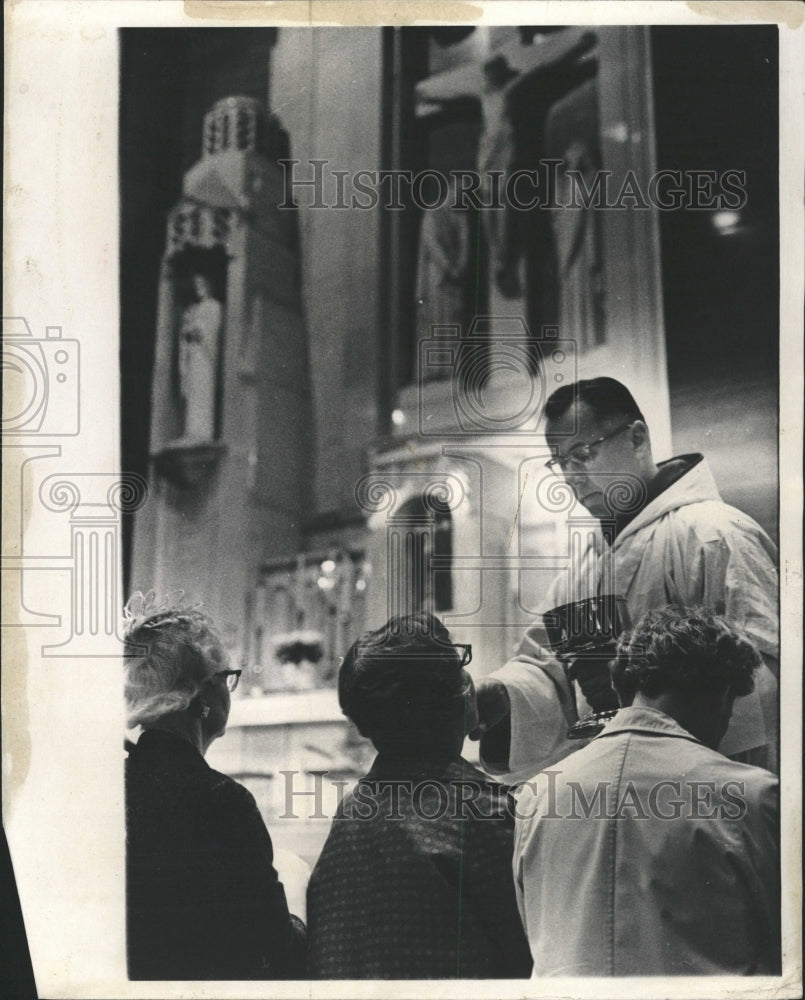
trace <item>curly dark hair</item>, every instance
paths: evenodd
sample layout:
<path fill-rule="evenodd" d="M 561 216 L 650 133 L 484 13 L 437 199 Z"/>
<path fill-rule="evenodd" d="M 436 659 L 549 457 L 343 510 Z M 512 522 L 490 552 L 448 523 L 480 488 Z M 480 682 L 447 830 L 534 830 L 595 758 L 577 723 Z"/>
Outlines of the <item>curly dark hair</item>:
<path fill-rule="evenodd" d="M 457 651 L 451 645 L 450 635 L 441 621 L 429 613 L 423 612 L 408 616 L 393 616 L 382 628 L 365 633 L 349 649 L 339 670 L 338 691 L 340 708 L 364 736 L 375 738 L 408 736 L 427 740 L 429 732 L 443 728 L 449 712 L 460 704 L 457 700 L 464 692 L 464 680 Z"/>
<path fill-rule="evenodd" d="M 671 605 L 647 612 L 631 630 L 619 637 L 616 656 L 610 664 L 613 685 L 624 703 L 628 705 L 638 690 L 652 697 L 661 693 L 672 692 L 692 696 L 700 692 L 722 693 L 730 688 L 736 696 L 747 696 L 754 688 L 753 673 L 760 664 L 760 657 L 753 645 L 723 619 L 704 608 Z"/>

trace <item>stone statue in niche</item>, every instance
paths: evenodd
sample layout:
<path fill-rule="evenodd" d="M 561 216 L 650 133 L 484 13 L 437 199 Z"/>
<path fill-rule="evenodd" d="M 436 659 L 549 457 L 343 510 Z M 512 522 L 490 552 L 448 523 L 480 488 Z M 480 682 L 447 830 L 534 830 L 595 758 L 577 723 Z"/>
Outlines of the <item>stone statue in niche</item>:
<path fill-rule="evenodd" d="M 192 289 L 196 300 L 187 306 L 181 317 L 179 329 L 178 371 L 180 396 L 184 404 L 183 438 L 210 442 L 215 437 L 215 411 L 218 359 L 223 321 L 223 305 L 213 296 L 210 280 L 204 275 L 196 272 L 192 277 Z"/>
<path fill-rule="evenodd" d="M 423 211 L 420 233 L 416 289 L 417 311 L 417 342 L 431 337 L 434 325 L 464 325 L 467 318 L 467 285 L 470 257 L 470 216 L 466 210 L 452 207 L 455 196 L 454 189 L 448 198 L 437 207 Z"/>

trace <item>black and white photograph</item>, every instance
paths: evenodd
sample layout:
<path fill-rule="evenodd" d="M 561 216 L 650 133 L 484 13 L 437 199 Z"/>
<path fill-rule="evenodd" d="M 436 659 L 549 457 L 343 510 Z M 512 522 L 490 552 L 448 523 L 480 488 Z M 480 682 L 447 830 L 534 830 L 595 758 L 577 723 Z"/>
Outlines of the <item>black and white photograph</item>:
<path fill-rule="evenodd" d="M 9 857 L 8 996 L 159 998 L 340 996 L 797 997 L 802 989 L 801 923 L 803 16 L 798 4 L 600 4 L 86 3 L 46 0 L 7 7 L 6 239 L 3 326 L 3 822 Z"/>

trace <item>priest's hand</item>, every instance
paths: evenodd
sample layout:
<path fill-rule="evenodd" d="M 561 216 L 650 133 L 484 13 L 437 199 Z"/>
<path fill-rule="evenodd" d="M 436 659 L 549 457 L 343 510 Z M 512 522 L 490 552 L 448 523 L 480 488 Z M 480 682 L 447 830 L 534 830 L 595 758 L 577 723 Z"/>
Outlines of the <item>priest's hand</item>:
<path fill-rule="evenodd" d="M 508 718 L 511 708 L 508 692 L 505 685 L 500 681 L 492 678 L 479 681 L 476 690 L 476 696 L 478 720 L 477 726 L 468 733 L 471 740 L 478 740 L 486 733 L 501 722 Z"/>
<path fill-rule="evenodd" d="M 614 648 L 600 655 L 586 654 L 582 656 L 565 658 L 565 662 L 568 678 L 576 682 L 593 712 L 608 711 L 619 707 L 618 697 L 611 684 L 611 677 L 608 664 L 614 653 Z"/>

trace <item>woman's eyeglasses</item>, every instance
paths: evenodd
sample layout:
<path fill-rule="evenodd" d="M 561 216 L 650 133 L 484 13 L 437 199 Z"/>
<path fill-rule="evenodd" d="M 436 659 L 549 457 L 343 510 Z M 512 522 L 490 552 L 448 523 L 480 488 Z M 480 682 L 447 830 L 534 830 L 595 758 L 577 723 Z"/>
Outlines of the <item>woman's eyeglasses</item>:
<path fill-rule="evenodd" d="M 471 644 L 451 643 L 450 645 L 459 652 L 460 660 L 460 666 L 464 667 L 472 661 L 472 648 Z"/>
<path fill-rule="evenodd" d="M 426 659 L 434 654 L 426 650 L 417 650 L 413 652 L 403 649 L 387 648 L 374 655 L 386 656 L 392 659 Z M 438 645 L 446 649 L 451 648 L 456 650 L 459 656 L 459 664 L 462 668 L 472 661 L 472 648 L 471 644 L 445 642 L 438 640 Z M 344 657 L 339 657 L 339 667 L 344 661 Z"/>
<path fill-rule="evenodd" d="M 210 682 L 224 677 L 227 688 L 230 692 L 234 692 L 238 685 L 242 670 L 238 669 L 231 670 L 218 671 L 209 678 Z"/>

